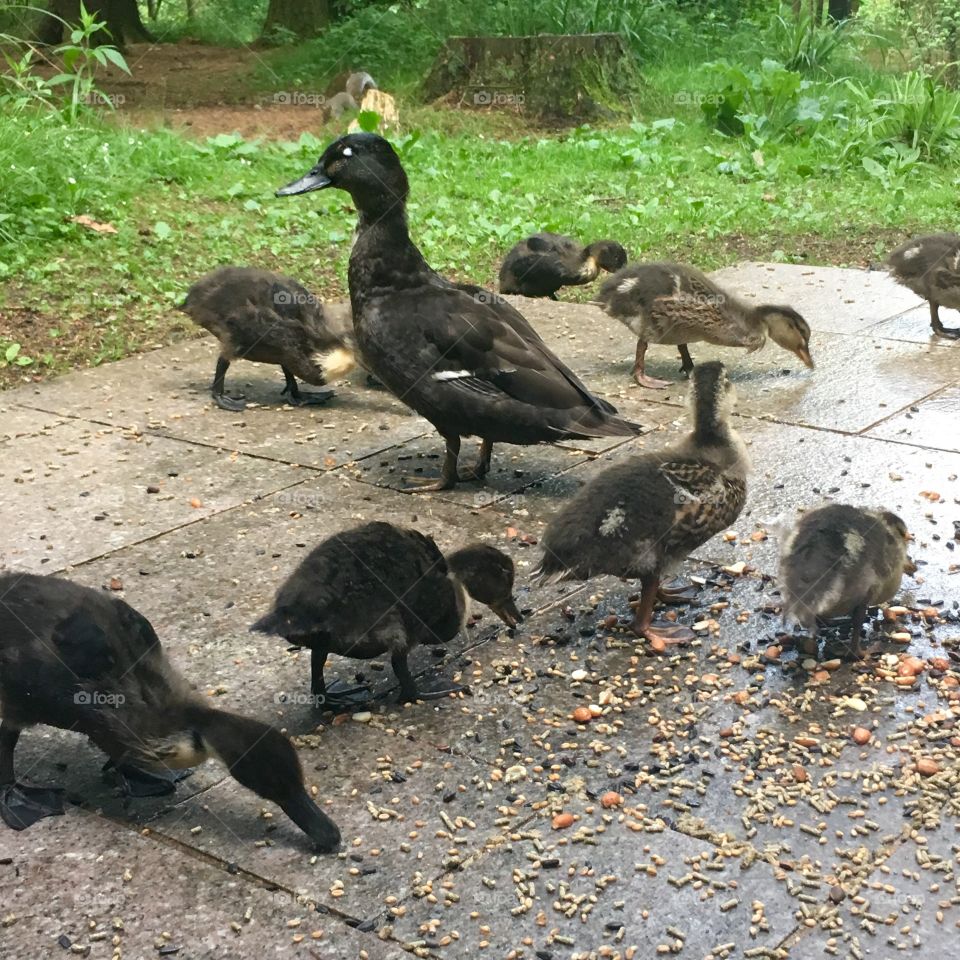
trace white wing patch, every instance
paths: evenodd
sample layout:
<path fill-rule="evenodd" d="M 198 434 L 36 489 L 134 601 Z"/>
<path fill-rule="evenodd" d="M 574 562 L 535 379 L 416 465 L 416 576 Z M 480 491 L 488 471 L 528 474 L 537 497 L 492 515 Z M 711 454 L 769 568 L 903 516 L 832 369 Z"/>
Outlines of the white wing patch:
<path fill-rule="evenodd" d="M 903 259 L 908 260 L 915 258 L 920 252 L 920 247 L 912 247 L 905 251 L 904 250 Z"/>
<path fill-rule="evenodd" d="M 618 293 L 626 293 L 633 289 L 639 282 L 639 278 L 635 277 L 631 277 L 624 280 L 618 285 L 617 290 Z"/>
<path fill-rule="evenodd" d="M 621 530 L 625 524 L 626 518 L 626 514 L 623 508 L 618 505 L 610 510 L 603 519 L 599 526 L 599 533 L 603 536 L 613 536 Z"/>
<path fill-rule="evenodd" d="M 433 373 L 432 379 L 439 381 L 448 381 L 458 379 L 473 377 L 474 374 L 467 370 L 461 370 L 457 371 L 438 371 Z"/>

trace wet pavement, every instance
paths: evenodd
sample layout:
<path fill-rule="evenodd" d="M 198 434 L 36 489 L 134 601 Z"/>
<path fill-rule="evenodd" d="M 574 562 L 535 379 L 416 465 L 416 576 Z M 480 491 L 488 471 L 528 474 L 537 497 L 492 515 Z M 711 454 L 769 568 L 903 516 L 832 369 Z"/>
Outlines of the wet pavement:
<path fill-rule="evenodd" d="M 430 426 L 357 375 L 326 408 L 283 407 L 277 369 L 236 363 L 227 386 L 257 404 L 241 414 L 218 410 L 208 400 L 215 348 L 207 338 L 0 395 L 1 567 L 67 575 L 90 586 L 115 588 L 152 621 L 172 659 L 217 705 L 272 722 L 294 737 L 310 785 L 345 837 L 341 855 L 313 856 L 292 824 L 208 762 L 167 798 L 130 802 L 101 773 L 102 756 L 74 735 L 43 727 L 25 732 L 16 755 L 22 778 L 67 789 L 68 812 L 19 834 L 0 829 L 0 958 L 369 958 L 477 956 L 512 958 L 873 958 L 953 956 L 960 933 L 960 527 L 960 345 L 930 338 L 926 308 L 880 273 L 745 263 L 717 277 L 755 300 L 790 303 L 812 324 L 813 372 L 772 344 L 755 354 L 694 344 L 693 359 L 724 358 L 741 398 L 736 421 L 754 460 L 747 508 L 732 529 L 704 546 L 684 571 L 700 588 L 698 600 L 669 612 L 696 629 L 698 640 L 668 657 L 651 657 L 623 628 L 635 586 L 608 577 L 586 584 L 531 587 L 544 523 L 572 492 L 607 464 L 668 442 L 685 429 L 684 394 L 673 347 L 650 347 L 647 372 L 677 382 L 662 392 L 638 388 L 629 379 L 634 343 L 629 331 L 590 306 L 522 300 L 522 309 L 562 358 L 594 388 L 647 428 L 643 437 L 496 450 L 489 483 L 426 496 L 401 492 L 403 477 L 436 473 L 442 448 Z M 368 682 L 375 697 L 368 715 L 333 717 L 308 705 L 308 656 L 247 629 L 307 550 L 328 534 L 374 517 L 420 528 L 446 549 L 483 539 L 509 552 L 518 565 L 518 604 L 531 613 L 514 635 L 487 613 L 442 651 L 417 650 L 414 672 L 468 683 L 471 695 L 401 707 L 390 664 L 330 658 L 328 675 Z M 784 631 L 778 612 L 776 533 L 798 510 L 830 499 L 894 509 L 911 528 L 917 575 L 903 578 L 899 616 L 874 616 L 867 662 L 846 663 L 842 641 L 828 631 L 818 643 Z"/>

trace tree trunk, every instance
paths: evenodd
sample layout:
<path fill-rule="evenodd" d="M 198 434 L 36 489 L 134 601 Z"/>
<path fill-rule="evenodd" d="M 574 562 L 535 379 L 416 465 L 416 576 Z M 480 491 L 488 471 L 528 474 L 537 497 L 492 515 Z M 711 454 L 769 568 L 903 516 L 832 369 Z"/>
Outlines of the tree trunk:
<path fill-rule="evenodd" d="M 294 35 L 300 38 L 314 37 L 330 24 L 330 0 L 270 0 L 267 14 L 260 36 L 268 38 L 276 30 L 290 31 Z"/>
<path fill-rule="evenodd" d="M 828 0 L 828 17 L 835 22 L 840 22 L 850 18 L 853 12 L 852 7 L 852 0 Z"/>
<path fill-rule="evenodd" d="M 129 42 L 153 42 L 154 38 L 143 24 L 136 0 L 87 0 L 85 6 L 88 12 L 97 14 L 97 19 L 107 24 L 109 37 L 105 36 L 103 31 L 98 31 L 94 36 L 94 41 L 121 46 Z M 52 16 L 43 16 L 38 27 L 37 38 L 39 42 L 54 45 L 62 42 L 64 34 L 64 21 L 71 26 L 80 22 L 80 0 L 50 0 L 48 11 Z"/>

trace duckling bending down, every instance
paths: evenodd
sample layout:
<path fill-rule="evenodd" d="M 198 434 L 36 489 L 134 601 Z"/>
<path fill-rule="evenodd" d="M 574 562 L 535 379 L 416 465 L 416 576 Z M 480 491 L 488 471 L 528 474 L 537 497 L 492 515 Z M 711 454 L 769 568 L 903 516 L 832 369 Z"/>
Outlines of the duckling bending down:
<path fill-rule="evenodd" d="M 628 326 L 638 336 L 633 377 L 639 385 L 652 388 L 665 388 L 669 383 L 645 375 L 645 354 L 649 343 L 678 345 L 682 361 L 681 372 L 688 376 L 694 365 L 686 344 L 703 341 L 722 346 L 744 347 L 753 352 L 763 347 L 768 335 L 783 348 L 793 353 L 809 368 L 815 367 L 809 351 L 810 328 L 801 315 L 790 307 L 765 304 L 752 306 L 726 292 L 695 267 L 674 263 L 630 264 L 603 283 L 597 299 L 607 314 Z"/>
<path fill-rule="evenodd" d="M 960 338 L 960 328 L 945 328 L 939 318 L 939 306 L 960 310 L 960 233 L 943 233 L 918 237 L 900 246 L 889 255 L 887 266 L 895 280 L 929 302 L 931 317 L 931 326 L 935 334 L 952 339 Z"/>
<path fill-rule="evenodd" d="M 224 379 L 231 362 L 240 359 L 280 365 L 286 380 L 285 393 L 293 405 L 325 403 L 335 395 L 332 390 L 300 392 L 296 377 L 318 387 L 342 377 L 352 369 L 356 361 L 349 304 L 340 303 L 322 304 L 300 284 L 288 277 L 262 269 L 242 267 L 224 267 L 207 274 L 193 285 L 179 308 L 220 341 L 221 349 L 211 390 L 214 403 L 227 411 L 241 411 L 246 407 L 243 398 L 225 395 Z"/>
<path fill-rule="evenodd" d="M 290 643 L 312 648 L 311 690 L 319 704 L 329 709 L 349 706 L 359 688 L 337 690 L 326 686 L 323 670 L 329 653 L 366 660 L 390 653 L 403 701 L 444 696 L 464 688 L 452 683 L 429 693 L 419 692 L 408 667 L 408 652 L 418 644 L 434 645 L 447 643 L 461 630 L 468 614 L 467 595 L 486 605 L 511 628 L 522 619 L 512 596 L 514 566 L 509 557 L 489 545 L 472 545 L 444 557 L 430 537 L 383 522 L 372 522 L 335 535 L 318 545 L 293 572 L 277 593 L 272 610 L 251 627 L 253 631 L 280 635 Z"/>
<path fill-rule="evenodd" d="M 678 442 L 662 450 L 631 457 L 605 470 L 569 501 L 551 521 L 542 540 L 544 556 L 534 575 L 547 583 L 571 579 L 588 579 L 604 574 L 641 580 L 641 597 L 630 629 L 649 641 L 655 652 L 662 652 L 668 644 L 692 639 L 694 633 L 685 627 L 652 624 L 652 614 L 661 581 L 694 550 L 735 521 L 744 507 L 749 461 L 744 444 L 727 420 L 736 394 L 721 363 L 713 361 L 696 367 L 689 392 L 694 430 Z"/>
<path fill-rule="evenodd" d="M 169 662 L 149 621 L 121 599 L 54 577 L 9 573 L 0 576 L 0 786 L 0 816 L 11 828 L 24 829 L 42 817 L 63 813 L 61 792 L 17 783 L 14 771 L 14 752 L 22 729 L 40 723 L 84 734 L 105 753 L 137 796 L 173 792 L 171 771 L 195 765 L 213 755 L 224 763 L 237 782 L 278 805 L 322 852 L 334 851 L 340 844 L 340 831 L 306 794 L 299 758 L 289 740 L 267 724 L 210 707 Z"/>
<path fill-rule="evenodd" d="M 556 300 L 556 291 L 565 285 L 582 285 L 595 279 L 601 269 L 611 273 L 623 267 L 627 261 L 626 250 L 614 241 L 599 241 L 584 247 L 569 237 L 552 233 L 543 232 L 531 236 L 517 244 L 509 251 L 502 264 L 499 277 L 499 291 L 504 294 L 519 294 L 529 297 L 547 297 Z"/>
<path fill-rule="evenodd" d="M 488 471 L 493 443 L 531 444 L 597 436 L 632 436 L 641 428 L 615 416 L 615 407 L 591 394 L 577 377 L 551 352 L 524 317 L 498 296 L 478 287 L 454 284 L 431 269 L 409 236 L 405 210 L 408 193 L 407 177 L 396 153 L 387 141 L 373 134 L 361 133 L 344 136 L 330 145 L 310 172 L 276 192 L 283 197 L 336 186 L 350 193 L 359 213 L 358 234 L 349 261 L 349 283 L 357 343 L 367 369 L 401 400 L 432 423 L 446 442 L 446 455 L 440 479 L 420 488 L 424 490 L 449 490 L 460 480 L 483 479 Z M 460 475 L 456 467 L 463 436 L 479 436 L 482 441 L 479 460 L 473 469 Z"/>
<path fill-rule="evenodd" d="M 900 517 L 888 511 L 862 509 L 847 505 L 833 504 L 807 512 L 781 545 L 780 583 L 784 599 L 784 616 L 795 620 L 808 629 L 815 629 L 819 621 L 849 615 L 852 654 L 861 657 L 860 638 L 868 607 L 890 601 L 898 591 L 903 573 L 913 569 L 907 558 L 907 528 Z"/>

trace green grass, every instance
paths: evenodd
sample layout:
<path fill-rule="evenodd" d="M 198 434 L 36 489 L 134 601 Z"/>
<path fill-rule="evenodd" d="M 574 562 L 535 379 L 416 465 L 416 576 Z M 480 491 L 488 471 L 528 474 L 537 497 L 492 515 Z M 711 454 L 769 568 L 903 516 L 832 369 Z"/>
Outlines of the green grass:
<path fill-rule="evenodd" d="M 708 124 L 697 102 L 718 92 L 718 72 L 704 68 L 706 53 L 689 48 L 645 67 L 644 82 L 621 119 L 601 128 L 537 131 L 512 114 L 433 109 L 401 98 L 405 129 L 422 134 L 416 142 L 400 145 L 412 184 L 411 233 L 433 265 L 446 274 L 491 285 L 503 252 L 529 232 L 546 229 L 592 239 L 615 238 L 637 259 L 678 258 L 710 268 L 748 257 L 844 263 L 876 259 L 901 236 L 918 230 L 955 228 L 960 217 L 956 140 L 949 124 L 936 123 L 936 149 L 911 151 L 890 136 L 890 79 L 840 56 L 798 93 L 774 97 L 779 117 L 748 118 L 744 135 L 726 138 Z M 0 114 L 0 382 L 115 358 L 191 332 L 173 308 L 196 277 L 222 263 L 252 263 L 289 272 L 324 297 L 342 297 L 354 215 L 345 195 L 333 192 L 295 199 L 275 199 L 273 190 L 304 171 L 338 130 L 331 126 L 294 144 L 257 144 L 227 134 L 199 144 L 167 131 L 133 131 L 91 118 L 66 127 L 56 114 Z M 727 48 L 709 53 L 741 56 L 748 72 L 758 70 L 761 56 L 738 34 Z M 794 121 L 800 97 L 816 99 L 824 119 Z M 97 233 L 70 220 L 82 215 L 115 227 L 117 233 Z M 19 356 L 4 360 L 11 343 L 21 343 Z M 593 291 L 578 288 L 567 296 L 587 299 Z M 873 102 L 884 90 L 886 99 L 875 116 Z M 751 104 L 772 95 L 757 87 Z M 857 96 L 840 77 L 856 80 Z"/>

